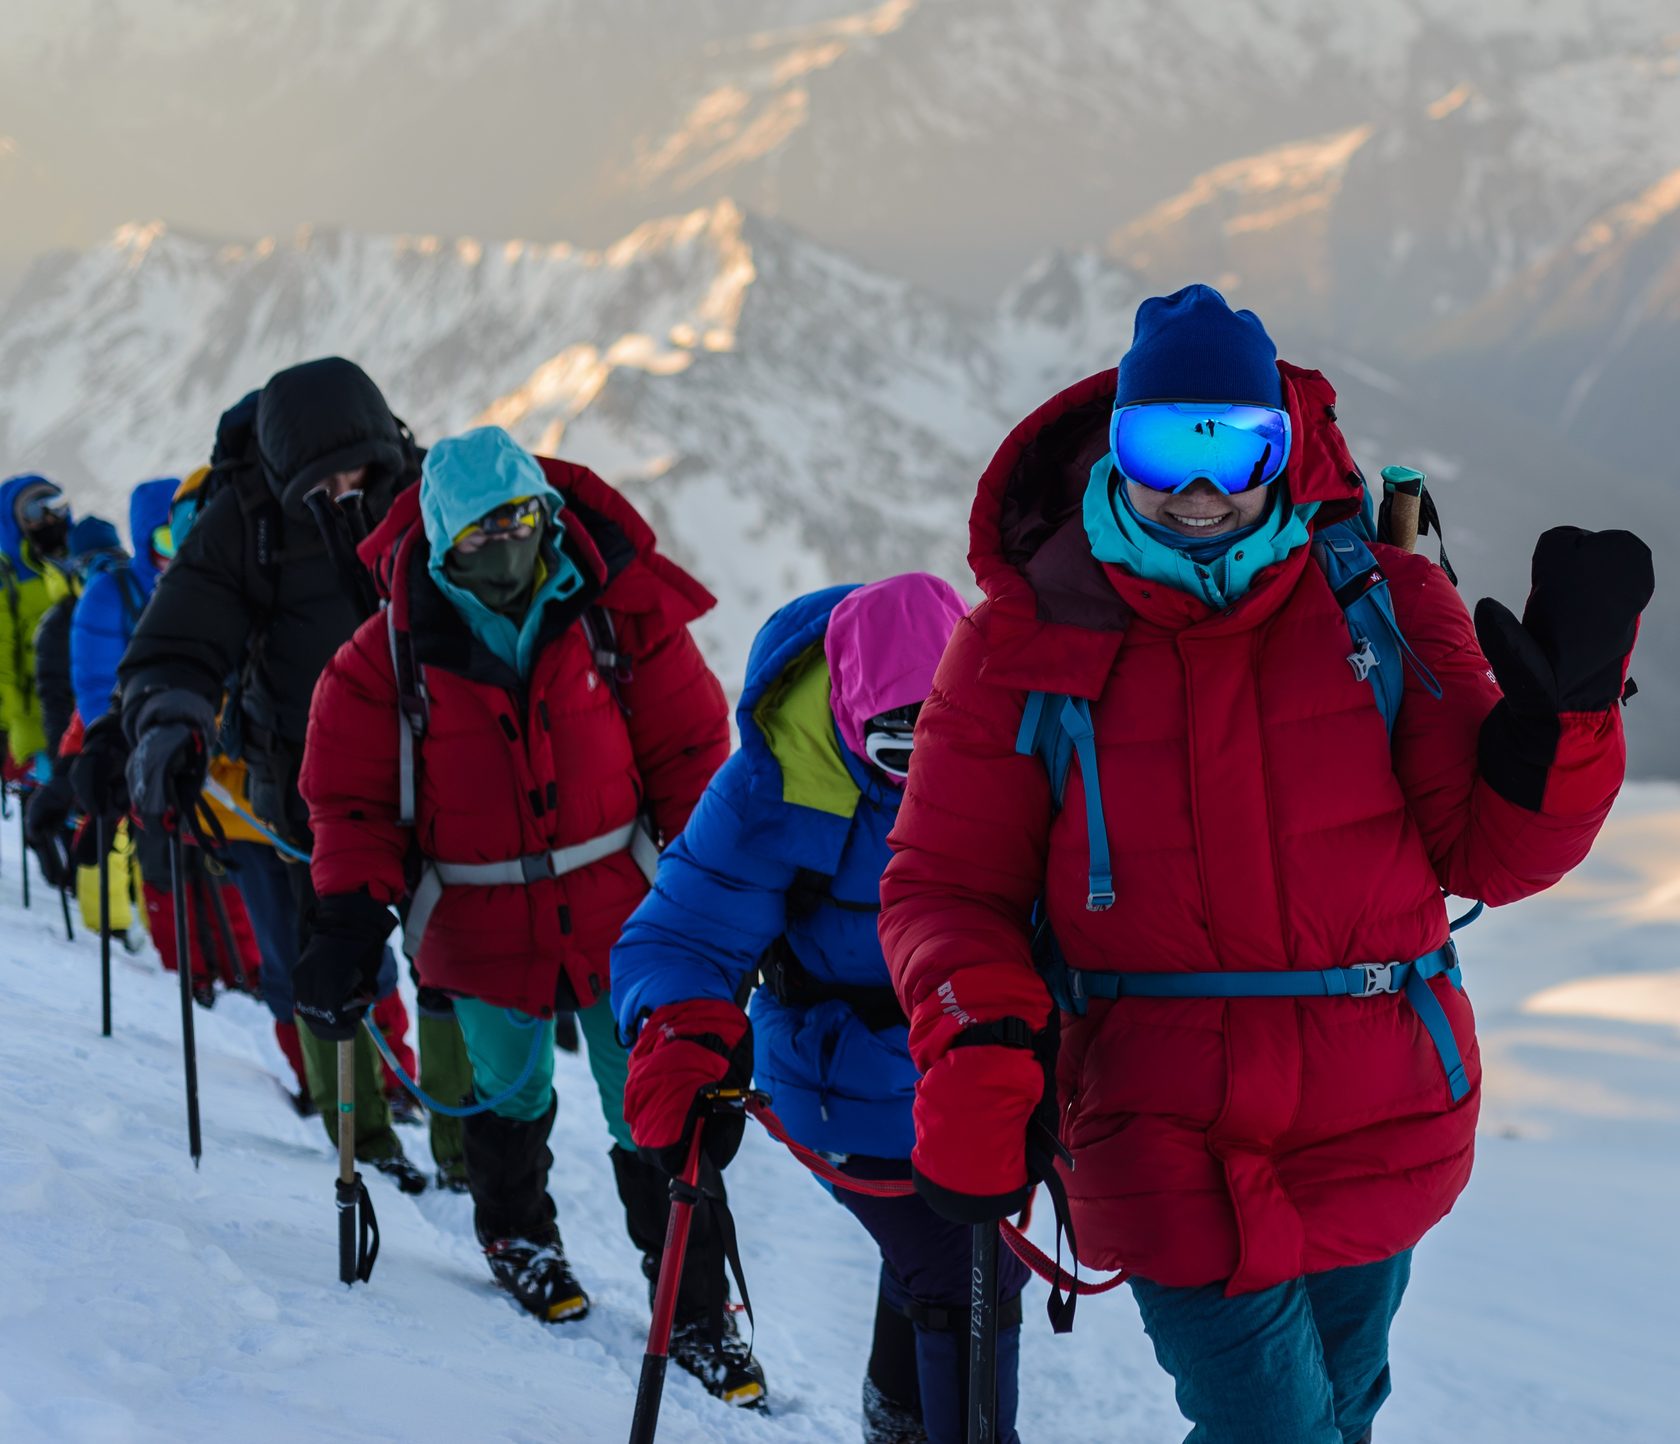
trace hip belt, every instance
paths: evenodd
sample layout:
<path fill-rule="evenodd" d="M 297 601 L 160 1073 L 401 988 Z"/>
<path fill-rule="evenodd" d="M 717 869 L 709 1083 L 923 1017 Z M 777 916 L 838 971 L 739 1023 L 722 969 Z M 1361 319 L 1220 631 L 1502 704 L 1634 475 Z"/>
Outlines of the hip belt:
<path fill-rule="evenodd" d="M 1441 948 L 1411 961 L 1365 964 L 1314 971 L 1263 971 L 1164 973 L 1109 972 L 1071 968 L 1061 961 L 1048 975 L 1052 993 L 1062 1010 L 1082 1016 L 1090 1001 L 1132 998 L 1263 998 L 1340 997 L 1364 999 L 1403 994 L 1434 1043 L 1455 1103 L 1468 1094 L 1469 1085 L 1462 1056 L 1444 1010 L 1428 982 L 1439 975 L 1462 991 L 1462 977 L 1455 945 L 1450 941 Z"/>
<path fill-rule="evenodd" d="M 657 867 L 659 848 L 647 826 L 639 819 L 604 834 L 567 847 L 496 862 L 478 863 L 456 863 L 433 859 L 426 860 L 412 894 L 404 928 L 404 951 L 411 959 L 416 958 L 429 920 L 446 887 L 528 886 L 537 882 L 567 876 L 626 850 L 651 885 Z"/>

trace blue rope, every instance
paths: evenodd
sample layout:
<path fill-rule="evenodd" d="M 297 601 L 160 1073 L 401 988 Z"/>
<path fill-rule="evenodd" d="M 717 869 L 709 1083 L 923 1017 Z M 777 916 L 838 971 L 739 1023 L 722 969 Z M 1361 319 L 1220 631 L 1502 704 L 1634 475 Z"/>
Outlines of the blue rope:
<path fill-rule="evenodd" d="M 363 1023 L 386 1064 L 408 1091 L 429 1111 L 453 1118 L 466 1118 L 492 1111 L 510 1101 L 521 1091 L 532 1076 L 545 1045 L 540 1018 L 531 1018 L 527 1023 L 518 1023 L 513 1009 L 508 1009 L 508 1016 L 515 1026 L 537 1029 L 530 1054 L 518 1079 L 506 1090 L 495 1098 L 470 1106 L 450 1106 L 433 1099 L 405 1072 L 371 1017 L 364 1015 Z"/>
<path fill-rule="evenodd" d="M 307 864 L 312 861 L 311 855 L 296 848 L 275 834 L 271 829 L 245 809 L 225 790 L 219 789 L 217 793 L 211 793 L 213 799 L 230 810 L 253 828 L 284 854 L 299 862 Z"/>

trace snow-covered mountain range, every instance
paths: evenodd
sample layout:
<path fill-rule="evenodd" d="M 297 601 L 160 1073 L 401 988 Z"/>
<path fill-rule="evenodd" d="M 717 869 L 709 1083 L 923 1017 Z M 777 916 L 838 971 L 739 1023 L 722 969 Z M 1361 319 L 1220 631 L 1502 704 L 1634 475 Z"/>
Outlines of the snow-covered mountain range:
<path fill-rule="evenodd" d="M 726 677 L 737 677 L 754 627 L 782 599 L 817 584 L 927 566 L 966 586 L 966 520 L 979 470 L 1014 422 L 1056 389 L 1111 362 L 1124 345 L 1143 283 L 1093 250 L 1052 254 L 1033 266 L 988 309 L 972 309 L 873 270 L 788 228 L 724 203 L 644 225 L 605 249 L 310 231 L 233 246 L 135 224 L 84 256 L 43 263 L 0 318 L 0 457 L 56 475 L 78 496 L 121 518 L 127 489 L 145 475 L 184 471 L 204 459 L 219 409 L 284 365 L 333 351 L 360 359 L 423 440 L 483 420 L 503 424 L 528 445 L 586 462 L 626 489 L 723 604 L 702 626 L 702 641 Z M 1521 599 L 1530 540 L 1548 523 L 1629 524 L 1652 536 L 1673 525 L 1664 488 L 1639 485 L 1518 426 L 1487 427 L 1486 413 L 1301 331 L 1279 333 L 1286 356 L 1325 368 L 1341 389 L 1343 424 L 1368 470 L 1401 459 L 1434 476 L 1467 592 Z M 1637 740 L 1643 767 L 1680 766 L 1670 738 Z M 1649 666 L 1654 701 L 1674 697 L 1672 666 Z M 1680 628 L 1651 628 L 1643 646 L 1660 657 Z"/>
<path fill-rule="evenodd" d="M 136 477 L 200 459 L 217 409 L 285 363 L 334 350 L 362 359 L 424 437 L 489 416 L 535 447 L 562 448 L 625 484 L 724 599 L 705 640 L 728 671 L 766 608 L 800 585 L 923 563 L 959 578 L 973 478 L 1009 425 L 1047 393 L 1123 350 L 1139 296 L 1209 279 L 1263 314 L 1290 359 L 1325 366 L 1343 392 L 1342 417 L 1366 464 L 1421 462 L 1437 479 L 1467 591 L 1522 597 L 1532 535 L 1554 521 L 1637 527 L 1662 549 L 1675 539 L 1676 449 L 1663 425 L 1680 357 L 1680 31 L 1671 0 L 1197 0 L 1167 8 L 1136 0 L 502 0 L 467 7 L 442 0 L 11 0 L 0 58 L 0 273 L 43 251 L 0 316 L 0 469 L 40 464 L 114 502 Z M 1647 697 L 1680 699 L 1680 608 L 1662 594 L 1640 646 Z M 1639 764 L 1680 773 L 1680 742 L 1633 727 Z"/>

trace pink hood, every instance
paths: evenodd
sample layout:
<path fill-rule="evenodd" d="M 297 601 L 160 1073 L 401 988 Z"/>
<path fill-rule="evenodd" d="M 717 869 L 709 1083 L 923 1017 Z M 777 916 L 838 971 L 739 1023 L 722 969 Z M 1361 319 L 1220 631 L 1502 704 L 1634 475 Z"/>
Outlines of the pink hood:
<path fill-rule="evenodd" d="M 936 667 L 956 625 L 968 609 L 954 587 L 927 573 L 909 573 L 861 586 L 849 594 L 833 609 L 826 632 L 825 649 L 831 677 L 831 702 L 841 736 L 850 750 L 860 758 L 865 756 L 864 724 L 876 714 L 924 700 L 930 692 Z"/>

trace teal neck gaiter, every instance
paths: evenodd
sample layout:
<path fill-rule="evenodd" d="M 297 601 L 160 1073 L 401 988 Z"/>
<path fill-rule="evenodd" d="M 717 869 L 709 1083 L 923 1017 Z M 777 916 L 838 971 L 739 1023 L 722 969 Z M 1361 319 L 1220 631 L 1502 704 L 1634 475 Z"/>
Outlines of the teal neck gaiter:
<path fill-rule="evenodd" d="M 1084 499 L 1084 523 L 1095 559 L 1124 567 L 1133 574 L 1182 591 L 1220 610 L 1244 597 L 1259 573 L 1310 541 L 1310 524 L 1319 504 L 1288 506 L 1280 484 L 1265 515 L 1251 527 L 1203 542 L 1146 522 L 1132 507 L 1111 455 L 1105 455 L 1093 466 Z"/>

